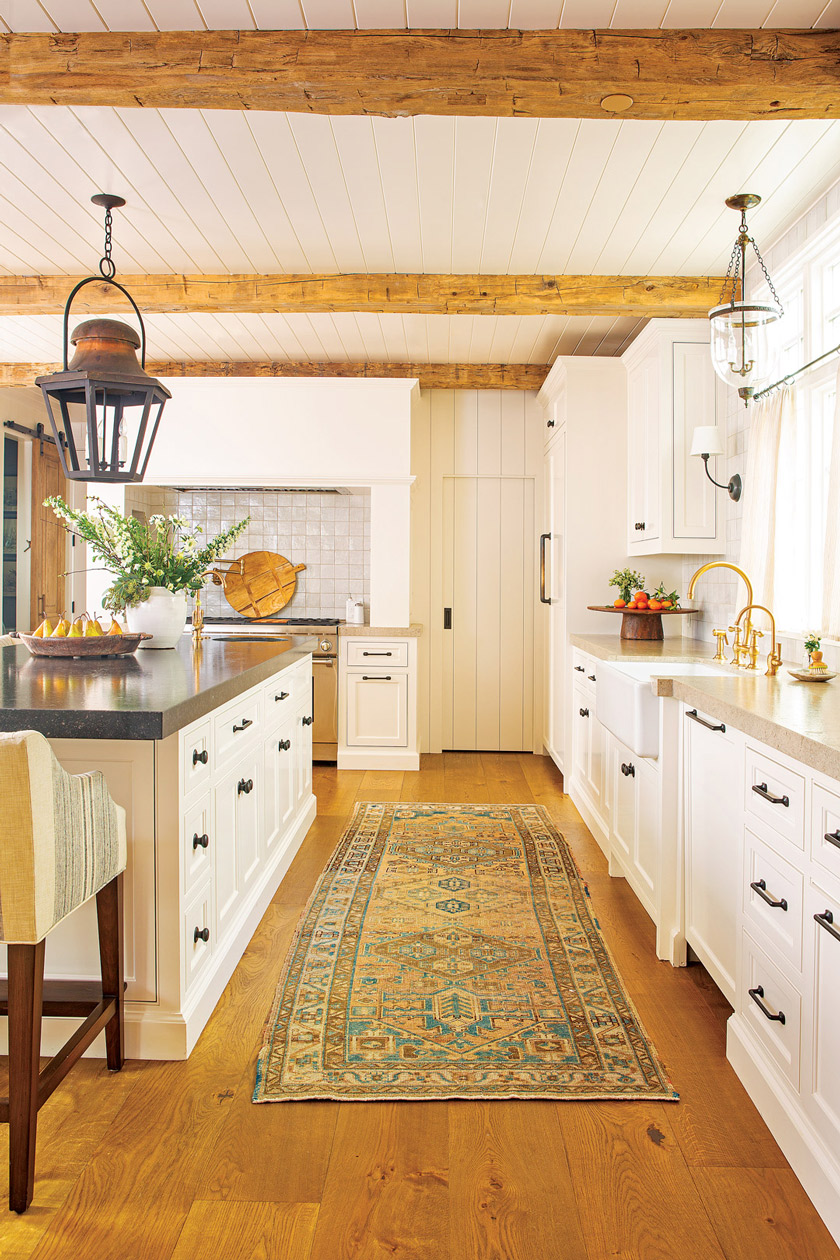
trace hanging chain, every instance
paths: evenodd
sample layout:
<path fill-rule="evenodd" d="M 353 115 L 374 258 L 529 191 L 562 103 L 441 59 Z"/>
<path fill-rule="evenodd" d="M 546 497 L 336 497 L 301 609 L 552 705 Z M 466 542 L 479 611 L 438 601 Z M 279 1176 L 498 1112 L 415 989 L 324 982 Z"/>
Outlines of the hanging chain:
<path fill-rule="evenodd" d="M 99 268 L 100 272 L 105 279 L 112 280 L 116 273 L 116 267 L 111 257 L 112 249 L 112 215 L 110 207 L 107 207 L 105 215 L 105 226 L 104 253 L 99 263 Z"/>
<path fill-rule="evenodd" d="M 749 237 L 749 242 L 753 247 L 755 253 L 764 276 L 775 303 L 778 308 L 780 316 L 784 316 L 784 308 L 771 279 L 769 273 L 762 256 L 753 238 Z"/>
<path fill-rule="evenodd" d="M 718 305 L 723 305 L 728 299 L 731 303 L 735 302 L 738 289 L 738 282 L 740 271 L 740 263 L 741 253 L 739 243 L 736 239 L 729 262 L 720 295 Z M 732 288 L 731 298 L 727 299 L 726 294 L 727 287 L 731 282 Z"/>
<path fill-rule="evenodd" d="M 745 278 L 740 275 L 742 254 L 741 249 L 741 234 L 734 244 L 719 298 L 719 306 L 729 301 L 731 305 L 735 303 L 740 278 L 742 286 Z M 780 317 L 784 315 L 784 308 L 769 274 L 767 267 L 754 239 L 747 234 L 745 217 L 742 213 L 741 233 L 745 244 L 751 244 L 775 304 L 778 308 Z M 731 284 L 731 297 L 726 297 L 727 287 Z"/>

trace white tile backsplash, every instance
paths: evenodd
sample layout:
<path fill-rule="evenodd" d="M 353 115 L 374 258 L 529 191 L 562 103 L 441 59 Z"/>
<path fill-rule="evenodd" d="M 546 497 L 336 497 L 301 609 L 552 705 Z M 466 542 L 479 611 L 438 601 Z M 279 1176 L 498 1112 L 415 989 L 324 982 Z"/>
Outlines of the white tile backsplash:
<path fill-rule="evenodd" d="M 245 532 L 237 539 L 226 559 L 232 559 L 254 550 L 269 550 L 285 556 L 292 564 L 304 563 L 307 567 L 298 574 L 295 594 L 281 615 L 344 618 L 347 597 L 369 604 L 370 570 L 370 494 L 362 491 L 346 495 L 324 492 L 284 492 L 278 491 L 234 492 L 217 490 L 183 491 L 145 485 L 126 487 L 125 511 L 182 515 L 190 524 L 200 526 L 209 537 L 249 515 L 251 520 Z M 206 616 L 224 616 L 232 612 L 220 588 L 209 582 L 202 593 Z"/>

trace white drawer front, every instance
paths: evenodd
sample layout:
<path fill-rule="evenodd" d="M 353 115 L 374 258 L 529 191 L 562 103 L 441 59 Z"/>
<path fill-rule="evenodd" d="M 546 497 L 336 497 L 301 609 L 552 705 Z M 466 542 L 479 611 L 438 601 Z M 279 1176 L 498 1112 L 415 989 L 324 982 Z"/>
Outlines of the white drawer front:
<path fill-rule="evenodd" d="M 804 878 L 802 873 L 779 856 L 747 828 L 745 834 L 743 907 L 745 918 L 767 938 L 786 961 L 799 971 L 802 967 L 802 949 Z"/>
<path fill-rule="evenodd" d="M 184 978 L 185 990 L 189 990 L 208 965 L 214 949 L 212 909 L 212 891 L 210 882 L 189 901 L 184 911 L 182 923 L 183 938 Z"/>
<path fill-rule="evenodd" d="M 212 772 L 210 743 L 211 737 L 211 724 L 209 718 L 188 728 L 181 735 L 183 794 L 188 795 L 197 788 L 209 784 Z"/>
<path fill-rule="evenodd" d="M 743 934 L 743 963 L 740 991 L 738 995 L 740 1013 L 770 1057 L 798 1091 L 800 1082 L 801 1036 L 801 996 L 746 931 Z"/>
<path fill-rule="evenodd" d="M 221 767 L 249 743 L 256 735 L 260 734 L 262 709 L 262 698 L 259 693 L 249 692 L 242 697 L 234 704 L 226 706 L 214 719 L 214 744 L 217 763 Z"/>
<path fill-rule="evenodd" d="M 802 775 L 776 762 L 754 747 L 746 745 L 746 763 L 745 808 L 748 814 L 764 823 L 799 849 L 804 849 L 805 780 Z"/>
<path fill-rule="evenodd" d="M 597 676 L 597 661 L 578 649 L 572 649 L 572 676 L 575 683 L 593 689 Z"/>
<path fill-rule="evenodd" d="M 212 818 L 211 796 L 209 791 L 184 813 L 182 820 L 183 872 L 183 891 L 188 897 L 205 876 L 209 877 L 212 867 Z"/>
<path fill-rule="evenodd" d="M 810 845 L 811 859 L 840 880 L 840 797 L 816 782 L 813 788 Z"/>
<path fill-rule="evenodd" d="M 296 705 L 301 689 L 301 680 L 295 675 L 295 671 L 288 671 L 264 686 L 262 692 L 263 706 L 266 728 L 270 728 L 289 719 Z"/>
<path fill-rule="evenodd" d="M 387 641 L 374 641 L 350 638 L 347 642 L 347 662 L 349 666 L 382 666 L 404 668 L 408 666 L 408 644 L 405 640 Z"/>

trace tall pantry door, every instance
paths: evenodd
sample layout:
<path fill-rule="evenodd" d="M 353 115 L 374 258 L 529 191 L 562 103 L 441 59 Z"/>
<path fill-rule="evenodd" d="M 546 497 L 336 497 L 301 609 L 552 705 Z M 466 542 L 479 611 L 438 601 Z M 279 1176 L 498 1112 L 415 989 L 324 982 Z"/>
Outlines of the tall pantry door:
<path fill-rule="evenodd" d="M 535 553 L 534 478 L 511 476 L 448 476 L 443 478 L 443 605 L 451 611 L 451 628 L 443 631 L 442 708 L 444 749 L 471 750 L 529 751 L 533 750 Z"/>
<path fill-rule="evenodd" d="M 565 772 L 566 726 L 567 721 L 565 695 L 567 674 L 566 665 L 565 522 L 565 496 L 566 474 L 565 463 L 566 433 L 562 428 L 554 438 L 545 455 L 544 528 L 549 535 L 545 545 L 545 564 L 544 593 L 550 604 L 544 613 L 547 624 L 546 647 L 546 670 L 547 692 L 544 713 L 544 744 L 549 754 L 561 770 Z"/>

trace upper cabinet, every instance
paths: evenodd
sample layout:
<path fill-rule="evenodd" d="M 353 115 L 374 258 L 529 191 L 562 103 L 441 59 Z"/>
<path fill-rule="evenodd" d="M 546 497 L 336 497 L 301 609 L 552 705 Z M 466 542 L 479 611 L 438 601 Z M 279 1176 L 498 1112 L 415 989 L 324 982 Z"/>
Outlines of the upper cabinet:
<path fill-rule="evenodd" d="M 695 426 L 718 424 L 717 380 L 710 361 L 708 323 L 704 320 L 652 320 L 622 357 L 627 370 L 628 404 L 628 555 L 725 552 L 725 500 L 706 477 L 702 460 L 689 456 Z M 718 480 L 722 479 L 712 458 L 709 471 Z"/>

